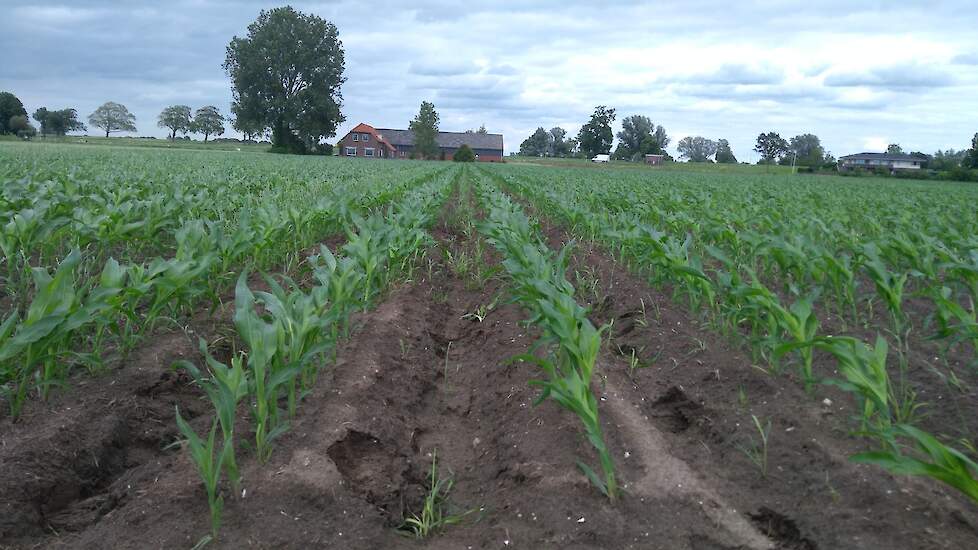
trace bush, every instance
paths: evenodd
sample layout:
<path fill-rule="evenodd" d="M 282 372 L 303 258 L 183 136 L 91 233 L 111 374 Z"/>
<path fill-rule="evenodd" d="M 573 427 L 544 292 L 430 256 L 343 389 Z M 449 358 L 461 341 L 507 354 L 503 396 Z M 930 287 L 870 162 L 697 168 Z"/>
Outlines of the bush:
<path fill-rule="evenodd" d="M 464 144 L 455 152 L 452 159 L 456 162 L 475 162 L 475 155 L 471 148 L 468 145 Z"/>

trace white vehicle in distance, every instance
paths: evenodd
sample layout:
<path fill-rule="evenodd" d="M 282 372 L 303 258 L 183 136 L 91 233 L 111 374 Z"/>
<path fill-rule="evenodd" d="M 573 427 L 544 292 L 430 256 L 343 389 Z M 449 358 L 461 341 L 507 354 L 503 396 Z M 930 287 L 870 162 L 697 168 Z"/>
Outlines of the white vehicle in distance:
<path fill-rule="evenodd" d="M 608 154 L 599 154 L 597 155 L 591 159 L 591 162 L 602 163 L 608 163 L 610 160 L 610 155 Z"/>

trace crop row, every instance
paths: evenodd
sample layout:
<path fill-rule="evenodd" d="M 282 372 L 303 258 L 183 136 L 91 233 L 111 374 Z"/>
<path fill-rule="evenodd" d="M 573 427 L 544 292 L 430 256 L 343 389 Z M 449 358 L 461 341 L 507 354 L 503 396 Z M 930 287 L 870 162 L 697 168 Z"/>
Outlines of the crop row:
<path fill-rule="evenodd" d="M 236 458 L 234 425 L 239 403 L 245 402 L 253 429 L 253 448 L 259 462 L 264 463 L 271 457 L 273 441 L 288 429 L 289 420 L 294 418 L 301 395 L 309 391 L 340 337 L 348 331 L 350 314 L 357 309 L 366 308 L 391 279 L 412 269 L 417 256 L 431 240 L 425 229 L 431 224 L 437 207 L 443 203 L 459 170 L 446 172 L 411 191 L 393 207 L 366 216 L 352 215 L 344 222 L 348 240 L 336 256 L 324 244 L 306 262 L 314 283 L 307 291 L 286 276 L 263 276 L 270 291 L 252 291 L 247 285 L 247 273 L 242 273 L 236 285 L 234 323 L 236 334 L 246 349 L 232 357 L 228 366 L 210 355 L 205 341 L 201 340 L 201 351 L 207 362 L 204 370 L 189 362 L 180 363 L 206 392 L 216 411 L 207 436 L 201 437 L 177 412 L 177 425 L 188 442 L 191 455 L 206 489 L 211 515 L 211 537 L 217 537 L 224 500 L 219 485 L 225 475 L 238 495 L 242 481 Z"/>
<path fill-rule="evenodd" d="M 770 273 L 790 277 L 789 292 L 781 293 L 765 285 L 756 267 L 766 260 L 742 252 L 730 253 L 711 243 L 701 247 L 714 261 L 708 262 L 691 243 L 694 238 L 710 238 L 675 229 L 684 225 L 660 225 L 635 213 L 621 199 L 614 210 L 603 203 L 612 200 L 593 183 L 587 189 L 578 184 L 546 179 L 525 173 L 507 173 L 502 177 L 506 185 L 535 203 L 540 210 L 564 222 L 583 235 L 601 242 L 650 277 L 652 283 L 668 285 L 688 297 L 693 308 L 708 314 L 719 327 L 731 332 L 748 329 L 751 345 L 769 350 L 773 364 L 788 354 L 797 354 L 801 378 L 811 392 L 817 383 L 832 384 L 852 393 L 859 404 L 860 426 L 858 433 L 874 441 L 875 450 L 853 456 L 854 460 L 878 464 L 897 473 L 929 476 L 951 485 L 978 502 L 978 466 L 970 457 L 913 425 L 915 404 L 903 385 L 894 382 L 888 362 L 889 343 L 880 335 L 868 343 L 856 337 L 826 335 L 813 309 L 819 292 L 812 290 L 816 280 L 809 275 L 791 277 L 791 272 Z M 840 377 L 820 376 L 813 371 L 813 350 L 820 350 L 834 357 Z M 895 323 L 906 322 L 895 307 L 898 302 L 895 296 L 888 302 Z M 876 289 L 885 296 L 887 286 L 897 286 L 890 276 L 883 276 Z M 772 245 L 753 248 L 756 254 L 769 257 Z M 906 367 L 903 354 L 899 353 L 900 380 Z M 676 209 L 674 217 L 687 217 L 691 214 Z M 744 242 L 737 236 L 727 238 L 727 242 Z M 808 269 L 815 263 L 810 261 L 797 268 Z M 871 259 L 863 269 L 872 272 Z M 902 332 L 893 332 L 898 341 Z"/>
<path fill-rule="evenodd" d="M 612 458 L 604 439 L 599 419 L 597 401 L 590 385 L 601 344 L 601 331 L 595 328 L 588 318 L 586 310 L 575 301 L 574 286 L 566 279 L 567 255 L 573 245 L 569 244 L 556 255 L 541 239 L 537 228 L 516 204 L 484 178 L 479 178 L 476 185 L 476 194 L 487 213 L 485 221 L 477 228 L 503 256 L 503 265 L 509 277 L 511 292 L 516 300 L 530 313 L 529 323 L 541 329 L 543 335 L 531 351 L 517 358 L 538 366 L 546 375 L 546 380 L 535 380 L 530 383 L 543 389 L 535 405 L 551 397 L 560 406 L 576 414 L 582 424 L 588 439 L 597 452 L 602 472 L 600 476 L 584 462 L 577 463 L 587 477 L 613 502 L 618 498 L 619 491 Z M 546 357 L 540 358 L 532 352 L 541 348 L 547 351 Z"/>

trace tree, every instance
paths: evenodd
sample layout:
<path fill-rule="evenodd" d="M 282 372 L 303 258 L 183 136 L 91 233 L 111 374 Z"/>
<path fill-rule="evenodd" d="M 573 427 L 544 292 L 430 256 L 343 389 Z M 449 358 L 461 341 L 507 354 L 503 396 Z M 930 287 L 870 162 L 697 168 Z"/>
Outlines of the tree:
<path fill-rule="evenodd" d="M 900 144 L 888 144 L 886 152 L 887 154 L 896 155 L 900 155 L 904 153 Z"/>
<path fill-rule="evenodd" d="M 538 127 L 533 134 L 521 143 L 520 150 L 520 155 L 529 156 L 542 157 L 551 155 L 551 143 L 553 139 L 552 134 L 548 132 L 542 127 Z"/>
<path fill-rule="evenodd" d="M 965 167 L 974 169 L 978 169 L 978 133 L 976 133 L 973 138 L 971 144 L 971 148 L 967 151 L 961 164 Z"/>
<path fill-rule="evenodd" d="M 615 118 L 615 109 L 601 105 L 596 107 L 589 121 L 581 127 L 577 139 L 581 153 L 590 158 L 598 154 L 606 154 L 610 152 L 613 139 L 611 125 Z"/>
<path fill-rule="evenodd" d="M 409 125 L 409 129 L 413 132 L 415 139 L 413 154 L 418 158 L 429 159 L 437 158 L 439 151 L 439 147 L 437 141 L 437 136 L 439 129 L 439 116 L 431 102 L 423 101 L 420 107 L 419 112 Z"/>
<path fill-rule="evenodd" d="M 167 128 L 172 131 L 168 139 L 175 140 L 177 132 L 182 132 L 185 134 L 191 130 L 192 123 L 191 108 L 186 105 L 175 105 L 164 108 L 158 118 L 158 126 L 162 128 Z"/>
<path fill-rule="evenodd" d="M 776 163 L 790 151 L 788 142 L 783 139 L 780 135 L 774 132 L 763 133 L 758 136 L 754 150 L 760 154 L 761 158 L 757 164 L 771 164 Z"/>
<path fill-rule="evenodd" d="M 0 92 L 0 135 L 17 132 L 11 130 L 9 125 L 12 117 L 19 116 L 25 116 L 26 118 L 27 113 L 21 101 L 13 94 L 9 92 Z"/>
<path fill-rule="evenodd" d="M 717 143 L 717 148 L 715 157 L 716 163 L 729 164 L 736 164 L 737 160 L 733 153 L 728 140 L 724 139 L 719 139 Z"/>
<path fill-rule="evenodd" d="M 7 124 L 7 126 L 9 133 L 14 134 L 20 137 L 28 139 L 36 135 L 36 130 L 30 123 L 26 114 L 11 116 Z"/>
<path fill-rule="evenodd" d="M 106 102 L 88 117 L 89 123 L 93 126 L 104 130 L 106 138 L 113 132 L 136 132 L 135 116 L 131 114 L 125 106 L 121 104 L 113 102 Z"/>
<path fill-rule="evenodd" d="M 622 130 L 616 134 L 619 142 L 615 152 L 615 157 L 620 159 L 635 160 L 647 154 L 663 154 L 669 142 L 665 129 L 661 126 L 655 126 L 649 118 L 641 115 L 632 115 L 622 120 Z"/>
<path fill-rule="evenodd" d="M 194 115 L 194 118 L 190 126 L 190 131 L 204 134 L 204 142 L 206 143 L 209 135 L 223 135 L 225 128 L 224 126 L 225 118 L 216 106 L 207 106 L 197 109 Z"/>
<path fill-rule="evenodd" d="M 39 107 L 41 108 L 36 109 L 32 116 L 32 118 L 40 124 L 40 132 L 44 137 L 49 133 L 46 119 L 49 113 L 48 109 L 44 107 Z"/>
<path fill-rule="evenodd" d="M 230 122 L 233 128 L 243 134 L 245 140 L 253 140 L 264 137 L 268 129 L 260 127 L 250 120 L 243 120 L 234 116 Z"/>
<path fill-rule="evenodd" d="M 50 111 L 43 107 L 35 111 L 33 116 L 41 125 L 41 134 L 53 134 L 62 138 L 67 132 L 74 131 L 84 131 L 88 129 L 77 117 L 77 111 L 72 108 L 67 108 L 55 111 Z"/>
<path fill-rule="evenodd" d="M 340 88 L 344 81 L 344 51 L 335 25 L 315 15 L 305 15 L 288 6 L 261 12 L 255 22 L 249 25 L 247 38 L 234 37 L 228 47 L 224 67 L 231 78 L 233 95 L 232 110 L 238 128 L 248 128 L 261 133 L 270 130 L 275 148 L 288 152 L 303 153 L 313 149 L 321 139 L 334 136 L 337 128 L 345 119 L 340 110 L 342 99 Z"/>
<path fill-rule="evenodd" d="M 692 162 L 706 162 L 710 161 L 710 157 L 716 154 L 718 148 L 718 144 L 712 140 L 699 136 L 691 137 L 687 136 L 678 142 L 677 149 L 681 158 L 685 158 Z"/>
<path fill-rule="evenodd" d="M 549 130 L 550 138 L 550 155 L 556 157 L 568 157 L 572 155 L 575 143 L 574 139 L 567 139 L 567 131 L 560 127 L 554 127 Z"/>
<path fill-rule="evenodd" d="M 786 162 L 790 160 L 794 161 L 796 165 L 814 167 L 821 166 L 825 161 L 825 151 L 820 142 L 820 140 L 815 134 L 805 133 L 791 138 L 789 147 L 794 156 L 790 159 L 786 155 L 782 160 Z"/>
<path fill-rule="evenodd" d="M 949 149 L 946 151 L 938 150 L 933 156 L 928 164 L 930 169 L 944 171 L 954 169 L 962 164 L 968 152 L 967 150 L 957 151 L 953 149 Z"/>
<path fill-rule="evenodd" d="M 576 138 L 571 138 L 566 140 L 566 146 L 568 150 L 568 157 L 581 157 L 580 145 Z"/>
<path fill-rule="evenodd" d="M 453 156 L 453 161 L 458 162 L 475 162 L 475 155 L 472 149 L 466 144 L 462 144 Z"/>

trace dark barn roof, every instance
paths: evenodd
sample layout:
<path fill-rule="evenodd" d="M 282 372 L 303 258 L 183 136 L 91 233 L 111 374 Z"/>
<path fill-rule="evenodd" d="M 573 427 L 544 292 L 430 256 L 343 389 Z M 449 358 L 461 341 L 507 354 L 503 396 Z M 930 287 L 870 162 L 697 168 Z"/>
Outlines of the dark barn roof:
<path fill-rule="evenodd" d="M 503 148 L 503 134 L 481 134 L 473 132 L 439 132 L 436 139 L 440 148 L 457 148 L 466 143 L 471 149 L 482 149 L 499 150 L 501 155 Z M 377 132 L 381 134 L 385 140 L 396 146 L 413 146 L 415 139 L 414 133 L 410 130 L 388 129 L 377 128 Z"/>
<path fill-rule="evenodd" d="M 840 160 L 869 160 L 892 161 L 920 161 L 924 159 L 906 154 L 872 153 L 866 152 L 850 155 L 841 157 Z"/>

